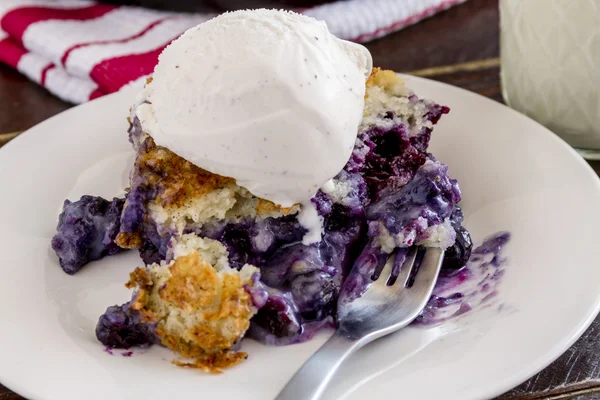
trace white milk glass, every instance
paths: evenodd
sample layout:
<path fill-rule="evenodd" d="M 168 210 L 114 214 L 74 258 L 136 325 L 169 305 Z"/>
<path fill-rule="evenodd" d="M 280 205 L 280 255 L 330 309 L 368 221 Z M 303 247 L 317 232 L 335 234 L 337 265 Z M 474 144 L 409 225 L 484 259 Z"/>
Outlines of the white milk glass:
<path fill-rule="evenodd" d="M 562 138 L 588 159 L 600 159 L 600 0 L 500 0 L 501 32 L 501 75 L 504 100 L 508 105 L 540 122 Z"/>

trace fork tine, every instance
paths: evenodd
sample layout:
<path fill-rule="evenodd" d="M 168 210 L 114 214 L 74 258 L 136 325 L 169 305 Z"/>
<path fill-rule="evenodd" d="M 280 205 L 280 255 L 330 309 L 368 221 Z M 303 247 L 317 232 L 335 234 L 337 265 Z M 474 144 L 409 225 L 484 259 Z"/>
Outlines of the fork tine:
<path fill-rule="evenodd" d="M 412 287 L 416 289 L 418 288 L 426 288 L 430 286 L 433 287 L 433 282 L 435 282 L 439 273 L 444 256 L 444 251 L 439 248 L 427 248 L 419 269 L 417 273 Z"/>
<path fill-rule="evenodd" d="M 376 279 L 376 283 L 386 285 L 390 278 L 393 269 L 395 264 L 395 260 L 398 255 L 397 256 L 397 251 L 394 251 L 388 258 L 385 263 L 383 268 L 379 275 L 377 281 Z"/>
<path fill-rule="evenodd" d="M 417 247 L 412 247 L 414 248 L 409 249 L 405 259 L 402 266 L 401 265 L 400 271 L 395 281 L 400 283 L 403 287 L 405 287 L 411 275 L 411 271 L 413 270 L 418 249 Z"/>

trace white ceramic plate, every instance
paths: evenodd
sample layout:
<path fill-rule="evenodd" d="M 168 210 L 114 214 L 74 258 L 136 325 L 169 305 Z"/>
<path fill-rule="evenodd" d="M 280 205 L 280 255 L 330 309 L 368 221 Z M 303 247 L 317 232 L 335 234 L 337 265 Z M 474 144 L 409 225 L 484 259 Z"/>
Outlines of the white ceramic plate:
<path fill-rule="evenodd" d="M 409 399 L 479 399 L 493 397 L 529 378 L 554 360 L 578 338 L 596 316 L 600 303 L 600 247 L 597 242 L 597 228 L 600 224 L 600 183 L 596 175 L 576 153 L 542 126 L 497 103 L 463 90 L 426 80 L 411 77 L 409 85 L 421 96 L 432 98 L 453 108 L 435 130 L 431 149 L 461 183 L 466 224 L 476 242 L 502 229 L 514 234 L 506 252 L 510 260 L 500 290 L 500 298 L 511 312 L 472 312 L 463 317 L 429 329 L 411 327 L 364 348 L 344 366 L 327 393 L 326 399 L 404 398 Z M 126 136 L 126 115 L 135 93 L 129 90 L 77 107 L 52 118 L 26 132 L 0 150 L 0 296 L 2 328 L 0 335 L 0 382 L 24 396 L 36 400 L 164 399 L 173 397 L 261 400 L 272 399 L 303 361 L 327 338 L 324 334 L 308 343 L 286 347 L 267 347 L 247 339 L 244 344 L 249 360 L 221 375 L 207 375 L 171 365 L 172 353 L 156 346 L 146 351 L 135 351 L 133 357 L 106 354 L 94 335 L 96 321 L 108 305 L 127 301 L 130 293 L 123 286 L 131 269 L 139 264 L 136 252 L 124 253 L 86 267 L 75 276 L 64 275 L 49 245 L 63 199 L 95 194 L 110 197 L 121 192 L 127 183 L 127 172 L 134 157 Z"/>

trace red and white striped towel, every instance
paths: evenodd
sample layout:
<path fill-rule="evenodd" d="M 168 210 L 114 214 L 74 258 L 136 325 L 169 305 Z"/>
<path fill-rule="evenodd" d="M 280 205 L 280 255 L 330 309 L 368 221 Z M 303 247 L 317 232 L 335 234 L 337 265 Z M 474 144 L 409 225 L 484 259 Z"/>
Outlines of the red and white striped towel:
<path fill-rule="evenodd" d="M 0 0 L 0 61 L 16 69 L 64 100 L 75 103 L 81 103 L 118 90 L 127 84 L 140 84 L 152 72 L 158 56 L 164 47 L 187 29 L 212 18 L 213 14 L 174 13 L 134 7 L 114 6 L 87 0 Z M 403 28 L 466 0 L 344 0 L 308 9 L 302 12 L 325 21 L 332 32 L 340 38 L 361 42 L 365 42 Z"/>

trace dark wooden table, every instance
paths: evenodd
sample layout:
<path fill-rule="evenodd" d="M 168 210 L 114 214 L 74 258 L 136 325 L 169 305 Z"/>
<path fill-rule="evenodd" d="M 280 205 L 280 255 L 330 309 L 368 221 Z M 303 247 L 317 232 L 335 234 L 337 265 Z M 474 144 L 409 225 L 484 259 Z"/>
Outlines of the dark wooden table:
<path fill-rule="evenodd" d="M 498 0 L 472 0 L 404 30 L 368 44 L 374 58 L 375 64 L 381 67 L 407 72 L 456 85 L 502 102 L 499 77 L 499 45 Z M 499 397 L 498 400 L 527 399 L 575 399 L 579 400 L 600 399 L 600 318 L 598 318 L 573 347 L 547 368 L 526 382 Z M 47 118 L 72 106 L 59 100 L 44 90 L 8 68 L 0 65 L 0 147 L 21 132 Z M 22 400 L 23 398 L 0 386 L 0 400 Z M 600 163 L 591 163 L 596 172 L 600 172 Z"/>

